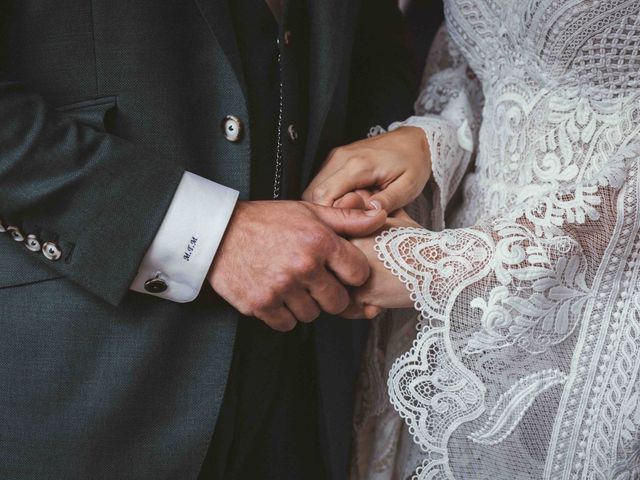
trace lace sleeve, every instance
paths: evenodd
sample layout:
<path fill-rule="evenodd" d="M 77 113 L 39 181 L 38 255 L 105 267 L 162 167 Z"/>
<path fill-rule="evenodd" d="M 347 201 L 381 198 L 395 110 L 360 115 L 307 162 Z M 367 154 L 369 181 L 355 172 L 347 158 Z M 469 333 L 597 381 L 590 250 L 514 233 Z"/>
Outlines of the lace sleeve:
<path fill-rule="evenodd" d="M 605 344 L 595 326 L 588 330 L 586 320 L 610 315 L 620 329 L 622 314 L 625 310 L 624 290 L 616 302 L 607 303 L 611 288 L 629 289 L 632 268 L 622 268 L 622 262 L 636 262 L 633 239 L 639 227 L 637 205 L 640 196 L 637 177 L 640 145 L 627 146 L 592 179 L 534 199 L 503 216 L 472 227 L 435 232 L 419 229 L 393 229 L 379 236 L 377 246 L 380 260 L 408 287 L 420 315 L 417 337 L 411 350 L 396 360 L 390 371 L 388 385 L 391 402 L 405 420 L 416 443 L 420 446 L 424 462 L 418 470 L 418 478 L 449 478 L 451 465 L 469 458 L 469 450 L 491 456 L 491 448 L 514 449 L 514 455 L 524 456 L 517 449 L 547 452 L 553 424 L 546 425 L 545 412 L 532 407 L 537 396 L 547 394 L 555 385 L 572 383 L 578 388 L 587 377 L 597 383 L 599 364 L 590 369 L 589 362 L 598 348 L 611 355 L 619 348 L 619 332 L 604 336 Z M 573 358 L 574 350 L 592 353 Z M 572 418 L 564 425 L 571 433 Z"/>
<path fill-rule="evenodd" d="M 477 140 L 483 98 L 480 83 L 453 42 L 450 41 L 445 27 L 438 32 L 431 49 L 418 99 L 415 104 L 415 115 L 402 122 L 396 122 L 389 127 L 390 131 L 403 126 L 415 126 L 423 129 L 430 145 L 432 166 L 432 180 L 429 185 L 433 193 L 432 226 L 438 230 L 444 227 L 444 211 L 449 201 L 459 185 L 472 157 Z"/>

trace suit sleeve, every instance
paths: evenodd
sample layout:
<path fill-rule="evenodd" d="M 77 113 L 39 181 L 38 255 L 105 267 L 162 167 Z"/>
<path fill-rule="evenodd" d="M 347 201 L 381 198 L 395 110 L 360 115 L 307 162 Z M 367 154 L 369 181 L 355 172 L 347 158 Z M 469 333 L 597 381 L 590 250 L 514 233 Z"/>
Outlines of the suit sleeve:
<path fill-rule="evenodd" d="M 0 221 L 16 241 L 11 247 L 20 249 L 111 304 L 117 305 L 128 290 L 144 255 L 163 219 L 184 172 L 182 168 L 159 155 L 119 137 L 105 133 L 52 108 L 38 94 L 30 92 L 16 82 L 0 81 Z M 29 242 L 32 248 L 24 248 L 20 243 Z"/>
<path fill-rule="evenodd" d="M 413 104 L 417 96 L 417 77 L 414 58 L 409 46 L 404 20 L 395 0 L 367 0 L 362 2 L 354 44 L 351 77 L 349 112 L 351 116 L 349 124 L 353 126 L 350 135 L 352 140 L 365 137 L 371 127 L 378 126 L 386 127 L 393 122 L 410 116 L 413 112 Z"/>

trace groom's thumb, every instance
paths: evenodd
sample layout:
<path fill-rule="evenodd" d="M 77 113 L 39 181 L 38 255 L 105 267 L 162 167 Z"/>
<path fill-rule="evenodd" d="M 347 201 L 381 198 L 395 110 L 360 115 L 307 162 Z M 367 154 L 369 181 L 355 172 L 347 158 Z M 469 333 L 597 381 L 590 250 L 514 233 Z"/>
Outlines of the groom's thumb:
<path fill-rule="evenodd" d="M 369 236 L 384 226 L 387 219 L 387 213 L 383 210 L 344 209 L 308 204 L 308 207 L 316 214 L 318 218 L 338 234 L 342 236 L 355 237 Z"/>

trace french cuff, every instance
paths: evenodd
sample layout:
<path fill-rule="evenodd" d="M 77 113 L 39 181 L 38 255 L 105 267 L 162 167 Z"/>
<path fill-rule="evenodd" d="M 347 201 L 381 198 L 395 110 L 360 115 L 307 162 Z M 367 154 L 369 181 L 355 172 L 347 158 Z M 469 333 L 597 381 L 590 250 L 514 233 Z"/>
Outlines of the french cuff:
<path fill-rule="evenodd" d="M 238 192 L 189 172 L 185 172 L 180 182 L 164 219 L 153 241 L 143 259 L 136 276 L 130 288 L 135 291 L 156 296 L 172 301 L 182 303 L 190 302 L 198 296 L 217 250 L 220 244 L 238 199 Z"/>

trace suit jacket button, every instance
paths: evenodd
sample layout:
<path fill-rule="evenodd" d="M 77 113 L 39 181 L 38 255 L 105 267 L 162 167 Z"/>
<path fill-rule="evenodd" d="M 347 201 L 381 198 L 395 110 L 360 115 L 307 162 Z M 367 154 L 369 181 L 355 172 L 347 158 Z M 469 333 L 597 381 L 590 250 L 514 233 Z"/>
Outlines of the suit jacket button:
<path fill-rule="evenodd" d="M 229 115 L 224 118 L 222 123 L 222 127 L 225 138 L 229 141 L 235 143 L 240 141 L 242 137 L 243 130 L 243 126 L 241 121 L 237 117 Z"/>
<path fill-rule="evenodd" d="M 14 241 L 21 242 L 25 240 L 25 238 L 20 229 L 14 226 L 9 226 L 8 225 L 7 230 L 11 235 Z"/>
<path fill-rule="evenodd" d="M 292 124 L 288 126 L 287 131 L 287 132 L 289 139 L 292 143 L 296 143 L 299 138 L 299 135 L 295 125 Z"/>
<path fill-rule="evenodd" d="M 60 259 L 62 255 L 62 253 L 57 244 L 53 242 L 47 242 L 42 245 L 42 250 L 43 254 L 48 260 L 52 261 L 56 261 Z"/>
<path fill-rule="evenodd" d="M 33 252 L 37 252 L 41 250 L 41 244 L 37 237 L 33 234 L 29 234 L 26 239 L 25 246 L 27 249 Z"/>
<path fill-rule="evenodd" d="M 159 277 L 155 277 L 146 281 L 144 285 L 144 289 L 149 293 L 158 294 L 167 291 L 168 287 L 167 283 L 163 279 Z"/>

